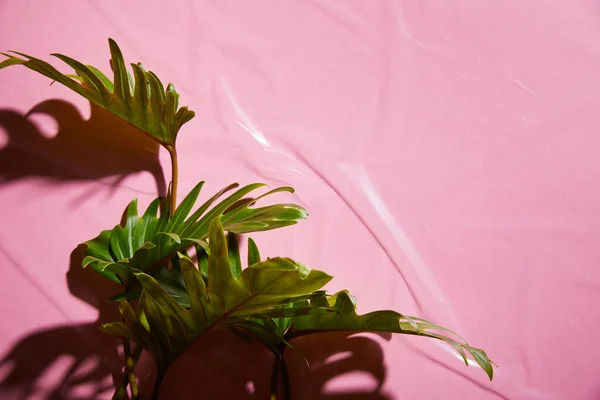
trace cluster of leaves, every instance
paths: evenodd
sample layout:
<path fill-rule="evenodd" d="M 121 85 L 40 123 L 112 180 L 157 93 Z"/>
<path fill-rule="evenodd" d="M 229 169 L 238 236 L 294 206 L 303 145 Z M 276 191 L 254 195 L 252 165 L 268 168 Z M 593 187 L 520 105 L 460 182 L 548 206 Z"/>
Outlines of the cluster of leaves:
<path fill-rule="evenodd" d="M 165 146 L 174 147 L 178 131 L 181 126 L 192 119 L 195 113 L 184 106 L 179 109 L 179 95 L 172 84 L 168 85 L 166 90 L 157 76 L 152 71 L 146 71 L 141 63 L 131 64 L 134 74 L 134 79 L 126 67 L 122 53 L 115 41 L 109 38 L 111 57 L 111 65 L 114 75 L 114 81 L 109 80 L 107 76 L 94 66 L 84 64 L 63 54 L 52 54 L 75 70 L 76 75 L 61 73 L 49 63 L 21 52 L 1 53 L 7 57 L 0 65 L 0 69 L 13 65 L 22 65 L 64 85 L 94 103 L 108 110 L 132 124 Z"/>
<path fill-rule="evenodd" d="M 227 328 L 243 337 L 257 339 L 279 357 L 282 344 L 291 348 L 290 340 L 297 337 L 320 332 L 343 331 L 355 332 L 359 331 L 388 332 L 425 336 L 445 341 L 451 345 L 467 360 L 465 352 L 469 353 L 492 378 L 493 371 L 487 357 L 483 351 L 441 333 L 450 331 L 424 320 L 405 316 L 393 311 L 379 311 L 360 316 L 356 314 L 353 298 L 345 290 L 330 296 L 320 289 L 333 278 L 321 271 L 311 269 L 288 258 L 268 258 L 262 261 L 255 243 L 250 239 L 247 269 L 240 268 L 240 257 L 236 239 L 227 240 L 220 218 L 214 218 L 210 225 L 207 251 L 199 255 L 199 268 L 186 255 L 178 254 L 178 266 L 190 306 L 179 304 L 154 277 L 140 271 L 134 274 L 144 288 L 136 312 L 126 300 L 119 305 L 124 321 L 102 325 L 104 331 L 136 342 L 153 355 L 160 371 L 164 371 L 194 340 L 211 329 Z M 228 237 L 236 237 L 230 232 Z"/>
<path fill-rule="evenodd" d="M 249 238 L 247 264 L 243 269 L 236 235 L 274 229 L 295 224 L 307 216 L 306 210 L 295 204 L 277 204 L 254 208 L 257 201 L 276 192 L 293 192 L 292 188 L 280 187 L 253 198 L 247 196 L 264 185 L 254 184 L 238 188 L 237 183 L 226 187 L 196 208 L 196 204 L 204 182 L 199 182 L 176 208 L 174 196 L 168 195 L 161 207 L 161 198 L 154 200 L 140 217 L 136 199 L 129 204 L 124 222 L 88 241 L 83 267 L 90 267 L 106 278 L 124 285 L 124 291 L 111 299 L 120 302 L 122 321 L 103 324 L 101 330 L 136 343 L 152 355 L 162 376 L 173 362 L 191 343 L 209 330 L 227 329 L 246 340 L 257 340 L 273 352 L 279 361 L 293 338 L 315 333 L 333 331 L 357 332 L 362 331 L 387 332 L 423 336 L 448 342 L 467 363 L 467 352 L 492 380 L 493 374 L 492 363 L 483 350 L 472 347 L 451 331 L 419 318 L 405 316 L 394 311 L 379 311 L 361 315 L 356 315 L 354 298 L 345 290 L 329 296 L 322 288 L 333 278 L 324 272 L 311 269 L 289 258 L 268 258 L 262 261 L 255 242 Z M 109 40 L 114 78 L 113 83 L 97 69 L 60 54 L 54 55 L 76 70 L 76 75 L 63 74 L 46 62 L 22 53 L 6 54 L 7 59 L 0 63 L 0 69 L 13 65 L 22 65 L 63 84 L 93 102 L 109 110 L 149 135 L 174 154 L 176 138 L 180 127 L 195 115 L 185 107 L 178 108 L 178 95 L 171 83 L 166 90 L 154 73 L 145 71 L 141 64 L 132 64 L 135 80 L 126 68 L 121 51 L 113 40 Z M 189 256 L 191 248 L 195 250 L 195 260 Z M 133 392 L 134 380 L 129 379 Z"/>
<path fill-rule="evenodd" d="M 195 246 L 200 250 L 208 247 L 206 240 L 210 221 L 221 216 L 225 230 L 239 234 L 273 229 L 294 224 L 300 219 L 304 219 L 307 214 L 305 208 L 292 204 L 278 204 L 255 208 L 250 207 L 262 198 L 278 192 L 294 192 L 291 187 L 280 187 L 255 198 L 244 198 L 264 184 L 253 184 L 242 187 L 215 205 L 218 199 L 226 193 L 237 188 L 238 184 L 229 185 L 215 194 L 192 213 L 204 182 L 200 182 L 190 192 L 171 216 L 165 211 L 159 217 L 160 198 L 156 198 L 148 207 L 142 216 L 138 216 L 137 198 L 128 205 L 124 226 L 118 225 L 112 229 L 101 232 L 99 236 L 87 242 L 86 256 L 83 261 L 84 267 L 90 266 L 108 279 L 129 286 L 134 276 L 134 271 L 148 272 L 153 271 L 163 277 L 165 287 L 169 287 L 169 278 L 166 274 L 161 275 L 161 268 L 178 253 Z M 170 209 L 168 195 L 163 209 Z"/>

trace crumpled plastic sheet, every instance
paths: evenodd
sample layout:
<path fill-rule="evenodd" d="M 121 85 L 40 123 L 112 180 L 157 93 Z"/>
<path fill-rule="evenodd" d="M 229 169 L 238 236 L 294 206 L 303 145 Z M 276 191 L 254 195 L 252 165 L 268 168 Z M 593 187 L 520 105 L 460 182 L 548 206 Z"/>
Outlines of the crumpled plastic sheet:
<path fill-rule="evenodd" d="M 205 196 L 234 181 L 295 186 L 296 194 L 276 199 L 302 203 L 310 212 L 309 220 L 285 230 L 254 235 L 266 255 L 287 255 L 336 276 L 329 289 L 350 289 L 357 298 L 360 312 L 389 308 L 435 321 L 462 334 L 473 345 L 485 349 L 499 367 L 491 384 L 476 366 L 466 367 L 448 346 L 423 338 L 366 334 L 351 336 L 322 335 L 296 343 L 312 364 L 309 369 L 294 353 L 289 355 L 293 399 L 600 399 L 600 306 L 599 232 L 600 176 L 600 87 L 600 7 L 597 1 L 352 1 L 338 0 L 129 2 L 57 0 L 50 2 L 0 1 L 0 50 L 19 50 L 45 59 L 57 51 L 109 71 L 107 37 L 117 39 L 129 63 L 139 61 L 178 88 L 182 102 L 197 111 L 197 117 L 180 131 L 179 141 L 182 194 L 200 180 L 207 180 Z M 120 121 L 61 86 L 19 66 L 0 71 L 0 352 L 0 399 L 94 399 L 112 396 L 112 374 L 118 374 L 118 341 L 97 332 L 98 323 L 118 319 L 113 306 L 103 301 L 114 288 L 78 265 L 82 249 L 75 246 L 117 223 L 127 203 L 136 196 L 143 207 L 164 190 L 170 173 L 167 155 Z M 264 399 L 268 390 L 271 357 L 259 347 L 222 334 L 210 335 L 186 354 L 167 376 L 162 394 L 167 399 Z M 152 380 L 151 362 L 146 357 L 139 366 L 143 394 L 147 396 Z"/>

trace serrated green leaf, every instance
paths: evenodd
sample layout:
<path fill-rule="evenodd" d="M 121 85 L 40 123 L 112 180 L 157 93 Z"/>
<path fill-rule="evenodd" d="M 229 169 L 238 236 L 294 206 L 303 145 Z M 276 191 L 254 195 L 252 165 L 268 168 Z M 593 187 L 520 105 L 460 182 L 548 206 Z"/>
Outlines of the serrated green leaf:
<path fill-rule="evenodd" d="M 179 263 L 173 263 L 173 267 L 171 269 L 165 268 L 160 268 L 152 272 L 151 276 L 155 279 L 166 292 L 180 305 L 185 308 L 189 307 L 190 303 L 185 287 L 185 283 L 182 276 L 182 272 Z"/>
<path fill-rule="evenodd" d="M 91 65 L 87 65 L 88 69 L 94 73 L 102 83 L 107 90 L 111 93 L 114 91 L 114 85 L 112 81 L 103 73 L 95 67 Z"/>
<path fill-rule="evenodd" d="M 148 104 L 150 97 L 150 91 L 146 75 L 147 73 L 141 63 L 130 63 L 131 66 L 134 72 L 134 97 L 136 100 L 132 105 L 132 112 L 139 117 L 138 123 L 139 127 L 145 131 L 149 131 L 147 115 L 148 117 Z"/>
<path fill-rule="evenodd" d="M 118 225 L 111 230 L 104 231 L 97 237 L 85 243 L 87 247 L 84 266 L 89 265 L 109 279 L 118 282 L 126 283 L 133 279 L 133 270 L 147 271 L 161 268 L 179 252 L 195 245 L 207 247 L 205 240 L 208 236 L 209 218 L 222 217 L 231 225 L 224 224 L 224 228 L 233 232 L 238 231 L 238 218 L 243 218 L 246 224 L 252 223 L 252 214 L 244 212 L 254 202 L 236 203 L 240 198 L 265 185 L 259 184 L 248 185 L 238 190 L 219 203 L 218 197 L 238 185 L 231 185 L 220 191 L 191 214 L 204 182 L 200 182 L 190 192 L 176 209 L 171 219 L 165 214 L 158 215 L 160 199 L 155 199 L 140 218 L 138 214 L 137 200 L 133 200 L 128 207 L 124 226 Z M 288 214 L 287 208 L 273 207 L 269 213 L 260 212 L 255 215 L 261 220 L 259 230 L 273 229 L 296 223 L 295 219 L 305 214 Z M 234 276 L 238 278 L 241 271 L 241 263 L 234 256 L 232 265 Z M 180 301 L 184 301 L 183 293 L 171 292 Z M 289 191 L 289 187 L 269 192 Z M 240 217 L 231 217 L 229 213 L 234 213 Z M 238 245 L 230 247 L 234 252 Z M 252 230 L 246 226 L 245 232 Z M 208 272 L 203 267 L 202 272 Z M 168 290 L 167 285 L 162 286 Z"/>
<path fill-rule="evenodd" d="M 191 260 L 185 257 L 181 257 L 181 264 L 182 276 L 185 283 L 185 290 L 189 299 L 189 312 L 194 325 L 192 332 L 200 332 L 206 329 L 214 318 L 213 315 L 216 311 L 208 301 L 206 285 L 200 274 L 197 271 Z"/>
<path fill-rule="evenodd" d="M 253 306 L 254 307 L 264 304 L 274 304 L 276 300 L 284 300 L 284 303 L 289 301 L 290 298 L 311 293 L 319 289 L 333 278 L 322 271 L 312 270 L 287 258 L 281 258 L 277 257 L 265 260 L 250 266 L 243 271 L 240 280 L 245 286 L 251 288 L 254 297 L 246 303 L 247 307 Z"/>
<path fill-rule="evenodd" d="M 103 106 L 107 108 L 110 103 L 110 93 L 107 88 L 97 75 L 88 67 L 76 60 L 64 55 L 56 53 L 52 55 L 58 58 L 74 69 L 79 77 L 81 77 L 83 83 L 88 85 L 89 90 L 97 91 L 101 96 L 103 100 Z"/>
<path fill-rule="evenodd" d="M 184 229 L 184 224 L 190 212 L 196 203 L 198 197 L 203 186 L 205 182 L 201 181 L 192 189 L 177 208 L 174 214 L 168 223 L 167 228 L 168 231 L 178 232 L 182 232 Z"/>
<path fill-rule="evenodd" d="M 175 359 L 194 340 L 208 330 L 235 327 L 251 334 L 260 336 L 259 340 L 277 344 L 288 342 L 278 333 L 278 326 L 269 318 L 286 318 L 291 316 L 308 315 L 332 311 L 327 307 L 284 307 L 289 303 L 301 302 L 315 297 L 315 292 L 332 278 L 321 271 L 311 270 L 289 259 L 273 258 L 256 263 L 242 271 L 240 278 L 235 278 L 232 272 L 227 241 L 220 219 L 216 218 L 210 223 L 207 285 L 199 271 L 189 258 L 180 254 L 176 267 L 181 269 L 181 274 L 189 301 L 189 308 L 181 306 L 153 276 L 140 272 L 134 272 L 143 289 L 138 306 L 144 312 L 136 317 L 126 302 L 121 307 L 126 324 L 135 334 L 125 333 L 149 351 L 159 353 L 153 355 L 162 369 Z M 118 334 L 124 329 L 120 326 L 109 331 Z M 142 332 L 139 327 L 145 327 Z"/>
<path fill-rule="evenodd" d="M 185 236 L 196 237 L 208 231 L 208 227 L 212 220 L 222 215 L 231 208 L 230 207 L 247 194 L 266 185 L 257 183 L 245 186 L 223 200 L 203 215 L 198 212 L 204 209 L 204 205 L 189 218 L 186 222 L 184 231 Z M 233 184 L 228 187 L 235 187 Z M 227 227 L 229 224 L 225 224 Z"/>
<path fill-rule="evenodd" d="M 187 327 L 189 321 L 189 315 L 184 308 L 179 305 L 165 290 L 156 280 L 149 275 L 139 272 L 135 274 L 138 280 L 144 289 L 144 293 L 148 296 L 148 301 L 143 303 L 155 303 L 161 310 L 160 314 L 168 315 L 171 316 L 181 324 Z M 147 311 L 145 316 L 149 317 Z"/>
<path fill-rule="evenodd" d="M 63 74 L 47 62 L 23 53 L 13 52 L 15 54 L 1 53 L 8 58 L 0 62 L 0 69 L 15 65 L 22 65 L 51 79 L 64 85 L 92 102 L 122 118 L 150 136 L 164 146 L 174 146 L 178 132 L 182 126 L 194 117 L 194 112 L 185 107 L 178 108 L 178 101 L 179 95 L 173 85 L 169 85 L 166 94 L 163 84 L 154 73 L 145 71 L 139 63 L 133 66 L 133 77 L 126 67 L 122 53 L 115 40 L 109 39 L 109 44 L 111 55 L 111 64 L 113 68 L 114 82 L 110 81 L 106 76 L 96 68 L 88 65 L 62 54 L 52 54 L 75 70 L 80 79 L 71 79 L 68 74 Z"/>
<path fill-rule="evenodd" d="M 221 223 L 219 219 L 214 219 L 209 232 L 209 245 L 210 251 L 208 261 L 208 281 L 207 290 L 209 298 L 212 295 L 219 299 L 219 305 L 223 313 L 230 311 L 235 306 L 251 295 L 249 291 L 236 279 L 233 276 L 229 262 L 226 240 Z"/>
<path fill-rule="evenodd" d="M 355 310 L 355 305 L 348 292 L 342 291 L 326 300 L 322 298 L 318 298 L 312 302 L 316 306 L 324 306 L 328 304 L 335 313 L 326 313 L 292 318 L 292 324 L 285 337 L 291 338 L 319 332 L 341 331 L 362 332 L 367 331 L 396 333 L 423 336 L 445 341 L 458 351 L 461 356 L 466 359 L 464 351 L 470 353 L 476 362 L 488 375 L 491 381 L 493 377 L 493 369 L 492 364 L 484 351 L 470 346 L 463 340 L 459 341 L 450 336 L 444 335 L 438 332 L 446 332 L 455 335 L 452 331 L 419 318 L 407 317 L 397 312 L 388 310 L 372 312 L 364 315 L 358 315 Z"/>

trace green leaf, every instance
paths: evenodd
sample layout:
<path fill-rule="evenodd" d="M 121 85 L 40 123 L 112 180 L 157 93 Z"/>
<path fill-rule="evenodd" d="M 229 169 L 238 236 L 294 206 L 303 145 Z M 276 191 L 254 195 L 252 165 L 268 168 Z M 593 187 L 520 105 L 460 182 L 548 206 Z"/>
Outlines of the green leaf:
<path fill-rule="evenodd" d="M 311 294 L 333 278 L 323 272 L 311 269 L 288 258 L 280 258 L 278 257 L 265 260 L 250 266 L 243 271 L 240 280 L 245 286 L 251 288 L 254 296 L 245 305 L 255 307 L 266 304 L 274 304 L 274 299 L 280 299 L 282 304 L 291 302 L 291 298 Z"/>
<path fill-rule="evenodd" d="M 237 238 L 236 234 L 230 231 L 227 236 L 229 254 L 228 255 L 231 266 L 232 273 L 235 279 L 239 278 L 242 272 L 242 267 L 241 260 Z"/>
<path fill-rule="evenodd" d="M 157 235 L 165 235 L 172 239 L 172 241 L 178 244 L 181 244 L 181 238 L 176 233 L 166 232 L 158 232 Z"/>
<path fill-rule="evenodd" d="M 75 79 L 71 78 L 69 74 L 63 74 L 47 62 L 23 53 L 16 52 L 9 53 L 0 53 L 7 57 L 0 65 L 0 69 L 15 65 L 21 65 L 64 85 L 94 103 L 110 111 L 140 129 L 164 146 L 174 147 L 177 135 L 182 125 L 186 123 L 194 117 L 194 112 L 185 107 L 178 108 L 178 101 L 179 95 L 172 84 L 168 85 L 166 93 L 163 85 L 154 73 L 145 71 L 141 64 L 132 64 L 134 79 L 126 67 L 122 53 L 115 40 L 109 39 L 109 43 L 114 79 L 112 83 L 105 75 L 96 68 L 84 64 L 70 57 L 60 54 L 52 54 L 73 69 L 79 78 Z"/>
<path fill-rule="evenodd" d="M 272 352 L 276 357 L 281 358 L 282 356 L 279 346 L 280 343 L 295 350 L 291 344 L 281 337 L 277 332 L 276 327 L 270 319 L 257 321 L 248 319 L 235 319 L 233 318 L 226 322 L 225 326 L 230 330 L 247 342 L 251 341 L 253 339 L 258 341 Z"/>
<path fill-rule="evenodd" d="M 290 259 L 275 257 L 260 262 L 255 242 L 249 244 L 249 266 L 242 270 L 238 279 L 234 276 L 237 260 L 232 262 L 229 255 L 234 253 L 227 247 L 234 242 L 226 237 L 220 219 L 214 219 L 210 225 L 208 253 L 202 247 L 199 257 L 208 259 L 205 277 L 188 257 L 181 255 L 173 270 L 180 271 L 189 306 L 183 306 L 152 276 L 139 272 L 135 272 L 144 290 L 139 302 L 141 311 L 135 316 L 129 307 L 121 307 L 124 317 L 124 325 L 110 324 L 104 330 L 118 336 L 132 338 L 150 352 L 159 363 L 159 368 L 166 368 L 190 343 L 208 330 L 226 328 L 245 339 L 254 338 L 278 355 L 282 345 L 293 348 L 289 342 L 296 337 L 322 332 L 337 331 L 359 332 L 364 331 L 399 333 L 433 338 L 449 343 L 467 363 L 467 353 L 493 379 L 493 364 L 483 350 L 471 346 L 452 331 L 420 318 L 408 317 L 394 311 L 378 311 L 359 316 L 355 310 L 355 301 L 345 290 L 329 297 L 319 289 L 332 278 L 321 271 L 315 271 Z"/>
<path fill-rule="evenodd" d="M 108 89 L 100 79 L 90 68 L 76 60 L 64 55 L 58 54 L 51 54 L 58 58 L 74 69 L 84 85 L 88 87 L 91 90 L 97 91 L 102 97 L 104 104 L 110 104 L 110 93 Z"/>
<path fill-rule="evenodd" d="M 314 306 L 294 307 L 288 307 L 288 303 L 278 308 L 269 308 L 263 311 L 250 309 L 250 310 L 237 312 L 235 315 L 251 317 L 258 319 L 287 319 L 291 317 L 314 315 L 330 312 L 334 312 L 331 308 Z"/>
<path fill-rule="evenodd" d="M 484 351 L 480 349 L 472 347 L 469 347 L 468 351 L 473 357 L 477 364 L 485 371 L 488 376 L 491 381 L 494 375 L 493 364 Z"/>
<path fill-rule="evenodd" d="M 4 53 L 0 53 L 8 58 L 0 62 L 0 69 L 5 68 L 9 66 L 16 65 L 20 65 L 24 64 L 23 60 L 19 58 L 9 55 L 11 54 Z"/>
<path fill-rule="evenodd" d="M 179 261 L 174 261 L 179 258 L 175 256 L 172 261 L 172 269 L 164 268 L 160 268 L 154 271 L 151 275 L 161 286 L 177 303 L 186 308 L 190 305 L 189 299 L 185 287 L 185 283 L 183 279 Z"/>
<path fill-rule="evenodd" d="M 494 377 L 492 363 L 484 351 L 473 347 L 453 332 L 447 329 L 427 321 L 413 317 L 408 317 L 394 311 L 377 311 L 362 315 L 358 315 L 355 310 L 355 305 L 348 292 L 342 291 L 327 299 L 320 297 L 311 301 L 313 306 L 325 307 L 329 306 L 336 313 L 322 313 L 305 316 L 293 317 L 291 326 L 286 335 L 287 339 L 314 333 L 336 331 L 346 331 L 361 332 L 368 331 L 397 333 L 429 337 L 444 341 L 457 350 L 462 357 L 466 359 L 464 351 L 470 353 L 479 366 L 487 373 L 490 380 Z M 459 341 L 443 333 L 448 333 L 459 338 Z"/>
<path fill-rule="evenodd" d="M 248 238 L 248 265 L 252 265 L 256 263 L 260 262 L 260 253 L 258 248 L 255 242 L 252 238 Z"/>
<path fill-rule="evenodd" d="M 205 283 L 209 282 L 208 281 L 208 250 L 207 248 L 196 245 L 195 246 L 198 264 L 198 268 Z"/>
<path fill-rule="evenodd" d="M 276 325 L 268 318 L 290 317 L 333 312 L 327 307 L 281 307 L 287 304 L 301 302 L 314 297 L 314 293 L 332 278 L 323 272 L 309 269 L 286 258 L 273 258 L 253 264 L 242 271 L 239 279 L 234 276 L 225 234 L 220 219 L 216 218 L 211 222 L 209 236 L 208 275 L 206 284 L 199 271 L 189 258 L 179 255 L 179 266 L 189 301 L 189 309 L 180 305 L 155 278 L 142 272 L 134 272 L 143 289 L 138 308 L 143 311 L 135 316 L 126 302 L 121 308 L 125 320 L 124 325 L 112 324 L 103 326 L 106 332 L 131 338 L 153 354 L 161 369 L 167 366 L 195 339 L 210 329 L 239 327 L 242 331 L 261 336 L 260 340 L 265 341 L 267 337 L 283 342 Z"/>
<path fill-rule="evenodd" d="M 259 230 L 266 230 L 294 224 L 300 219 L 306 217 L 306 211 L 299 206 L 271 206 L 254 209 L 249 207 L 255 202 L 237 203 L 242 197 L 265 185 L 255 184 L 242 187 L 218 203 L 218 198 L 229 190 L 236 188 L 237 184 L 228 186 L 209 199 L 190 215 L 196 203 L 204 182 L 200 182 L 190 192 L 176 209 L 171 219 L 165 214 L 158 215 L 160 199 L 155 199 L 140 218 L 138 214 L 137 200 L 132 200 L 127 209 L 125 224 L 116 226 L 111 230 L 103 231 L 99 236 L 84 243 L 88 247 L 85 253 L 84 266 L 90 266 L 112 281 L 126 283 L 133 279 L 133 271 L 154 271 L 167 264 L 171 258 L 178 253 L 196 245 L 207 247 L 206 241 L 210 220 L 219 217 L 223 218 L 224 228 L 231 233 L 231 248 L 233 252 L 237 251 L 237 244 L 233 243 L 235 233 L 239 233 L 240 223 L 248 224 L 254 222 L 260 223 Z M 232 252 L 233 273 L 236 278 L 241 275 L 241 261 Z M 279 191 L 292 191 L 285 186 L 263 194 L 260 198 Z M 290 207 L 297 211 L 289 213 Z M 207 269 L 201 269 L 205 274 Z M 245 228 L 244 232 L 251 231 Z"/>
<path fill-rule="evenodd" d="M 141 294 L 141 289 L 135 289 L 128 291 L 121 292 L 109 298 L 108 301 L 113 302 L 117 302 L 119 303 L 123 301 L 137 301 L 139 298 Z"/>
<path fill-rule="evenodd" d="M 131 340 L 137 339 L 132 330 L 125 323 L 119 322 L 112 322 L 114 323 L 109 323 L 101 325 L 101 330 L 106 333 L 111 335 L 120 337 Z"/>

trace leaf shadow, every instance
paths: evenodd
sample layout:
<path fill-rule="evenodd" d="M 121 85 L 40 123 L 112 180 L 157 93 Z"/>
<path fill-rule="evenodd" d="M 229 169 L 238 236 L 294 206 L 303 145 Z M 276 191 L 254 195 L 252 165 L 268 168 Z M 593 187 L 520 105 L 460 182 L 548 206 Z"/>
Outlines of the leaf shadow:
<path fill-rule="evenodd" d="M 291 400 L 391 400 L 391 397 L 381 390 L 386 377 L 383 349 L 379 343 L 370 337 L 334 333 L 315 335 L 294 340 L 294 345 L 310 361 L 310 367 L 306 365 L 304 359 L 297 354 L 288 350 L 285 357 L 287 361 L 291 384 Z M 263 400 L 269 398 L 270 378 L 273 360 L 273 355 L 258 343 L 248 344 L 225 330 L 217 330 L 209 333 L 192 345 L 175 363 L 169 370 L 161 388 L 160 399 L 171 399 L 190 400 L 198 398 L 201 389 L 203 398 L 217 398 L 227 400 Z M 334 379 L 348 373 L 366 373 L 375 384 L 372 388 L 356 390 L 331 392 L 327 390 L 327 384 Z M 154 378 L 154 373 L 150 360 L 146 359 L 140 369 L 140 392 L 143 398 L 149 398 Z"/>
<path fill-rule="evenodd" d="M 55 186 L 69 182 L 98 181 L 108 177 L 108 195 L 128 176 L 145 170 L 155 178 L 158 195 L 166 194 L 166 182 L 158 159 L 159 147 L 153 140 L 109 112 L 95 105 L 91 104 L 91 118 L 84 120 L 75 106 L 62 100 L 48 100 L 35 105 L 26 115 L 11 109 L 0 109 L 0 136 L 6 135 L 0 146 L 0 187 L 28 178 L 37 177 Z M 118 340 L 102 333 L 97 329 L 101 322 L 120 320 L 119 310 L 105 299 L 121 290 L 118 286 L 97 276 L 91 269 L 81 269 L 84 248 L 80 246 L 72 252 L 69 269 L 66 275 L 68 287 L 73 296 L 82 300 L 98 310 L 97 320 L 87 323 L 60 325 L 38 330 L 20 339 L 0 360 L 0 398 L 20 399 L 41 398 L 54 399 L 89 400 L 109 397 L 114 390 L 115 378 L 120 385 L 122 358 L 119 354 Z M 37 127 L 34 116 L 50 117 L 58 125 L 58 132 L 50 138 Z M 82 202 L 91 191 L 79 197 Z M 95 184 L 93 192 L 99 191 Z"/>
<path fill-rule="evenodd" d="M 7 134 L 7 143 L 0 146 L 0 187 L 25 178 L 38 177 L 55 184 L 115 178 L 109 187 L 115 188 L 130 174 L 147 171 L 153 175 L 159 195 L 165 196 L 166 184 L 158 158 L 158 144 L 107 111 L 92 104 L 90 120 L 84 120 L 72 104 L 59 100 L 48 100 L 37 105 L 25 115 L 10 109 L 0 109 L 0 126 Z M 0 361 L 0 398 L 25 399 L 42 397 L 53 400 L 92 400 L 110 397 L 116 385 L 120 385 L 123 361 L 117 339 L 101 333 L 97 328 L 101 323 L 120 320 L 117 307 L 105 299 L 122 290 L 119 286 L 98 277 L 91 269 L 81 269 L 84 248 L 80 246 L 72 252 L 66 279 L 72 295 L 97 309 L 99 314 L 92 323 L 66 324 L 38 330 L 24 337 L 7 352 Z M 293 400 L 390 400 L 389 396 L 379 390 L 386 378 L 382 348 L 374 339 L 343 334 L 323 334 L 308 338 L 295 339 L 294 343 L 312 364 L 310 368 L 293 352 L 287 352 Z M 268 397 L 273 356 L 257 343 L 247 344 L 226 331 L 216 331 L 208 334 L 192 346 L 170 370 L 163 385 L 162 398 L 197 399 L 199 387 L 203 398 L 262 400 Z M 326 386 L 333 379 L 344 374 L 358 371 L 369 375 L 377 382 L 373 390 L 329 393 Z M 142 399 L 149 398 L 153 378 L 150 358 L 145 353 L 138 369 Z M 48 115 L 58 123 L 58 133 L 53 137 L 47 138 L 30 118 L 36 114 Z"/>
<path fill-rule="evenodd" d="M 80 246 L 71 253 L 70 268 L 66 275 L 68 286 L 73 295 L 98 309 L 98 317 L 94 322 L 78 324 L 66 324 L 36 331 L 21 339 L 0 361 L 0 369 L 6 373 L 0 383 L 0 398 L 8 398 L 17 400 L 34 398 L 44 398 L 52 400 L 90 400 L 104 398 L 114 391 L 114 379 L 120 380 L 120 366 L 123 362 L 118 355 L 117 340 L 102 333 L 98 329 L 99 324 L 104 321 L 118 320 L 119 314 L 114 304 L 106 303 L 106 298 L 118 290 L 117 285 L 105 279 L 101 279 L 90 269 L 81 269 L 84 247 Z"/>
<path fill-rule="evenodd" d="M 357 334 L 342 332 L 316 334 L 295 339 L 293 345 L 311 362 L 308 367 L 304 360 L 293 352 L 289 353 L 287 359 L 291 385 L 294 399 L 337 400 L 391 400 L 391 397 L 382 390 L 383 385 L 387 376 L 384 363 L 385 359 L 382 346 L 374 339 L 363 334 Z M 344 374 L 349 379 L 354 380 L 360 375 L 360 389 L 332 390 L 331 385 L 335 379 L 345 378 Z M 385 340 L 391 340 L 391 334 L 377 334 Z M 369 380 L 369 384 L 364 384 L 365 380 Z"/>
<path fill-rule="evenodd" d="M 158 159 L 159 145 L 136 128 L 101 107 L 91 103 L 91 117 L 86 121 L 72 103 L 54 99 L 41 102 L 35 106 L 27 113 L 23 114 L 11 109 L 0 109 L 0 128 L 6 132 L 7 140 L 4 146 L 0 145 L 0 185 L 31 177 L 39 177 L 54 183 L 78 181 L 98 181 L 104 178 L 110 178 L 105 183 L 114 190 L 128 175 L 144 171 L 151 173 L 154 178 L 159 195 L 163 196 L 166 192 L 165 177 Z M 35 119 L 42 116 L 54 120 L 58 127 L 58 131 L 52 138 L 44 134 L 35 123 Z"/>

